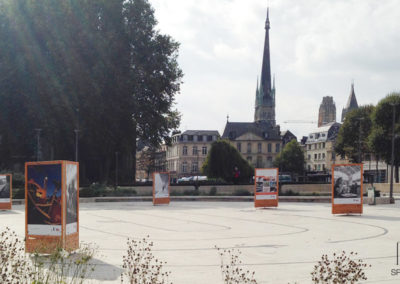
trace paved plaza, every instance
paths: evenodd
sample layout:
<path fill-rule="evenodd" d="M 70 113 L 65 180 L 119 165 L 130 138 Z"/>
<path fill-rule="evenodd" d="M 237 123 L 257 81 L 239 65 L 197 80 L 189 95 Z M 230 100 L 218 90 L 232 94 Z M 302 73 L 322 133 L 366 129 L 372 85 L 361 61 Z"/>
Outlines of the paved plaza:
<path fill-rule="evenodd" d="M 126 252 L 126 238 L 141 238 L 149 235 L 154 244 L 154 253 L 156 257 L 168 263 L 165 268 L 171 271 L 171 281 L 176 284 L 222 283 L 219 258 L 215 246 L 222 248 L 239 248 L 242 252 L 241 257 L 246 269 L 255 270 L 258 283 L 311 283 L 310 273 L 322 254 L 344 251 L 348 252 L 355 251 L 368 263 L 373 267 L 367 270 L 368 281 L 362 283 L 400 283 L 400 276 L 392 276 L 390 270 L 400 268 L 396 263 L 396 244 L 400 239 L 400 204 L 372 206 L 364 205 L 364 215 L 336 216 L 331 215 L 331 205 L 319 203 L 281 203 L 277 209 L 255 209 L 252 202 L 174 202 L 167 206 L 154 206 L 149 202 L 109 202 L 107 203 L 80 203 L 80 241 L 96 243 L 99 247 L 96 272 L 92 276 L 92 283 L 120 283 L 122 257 Z M 0 212 L 0 226 L 8 226 L 22 236 L 24 235 L 24 205 L 14 205 L 12 211 Z"/>

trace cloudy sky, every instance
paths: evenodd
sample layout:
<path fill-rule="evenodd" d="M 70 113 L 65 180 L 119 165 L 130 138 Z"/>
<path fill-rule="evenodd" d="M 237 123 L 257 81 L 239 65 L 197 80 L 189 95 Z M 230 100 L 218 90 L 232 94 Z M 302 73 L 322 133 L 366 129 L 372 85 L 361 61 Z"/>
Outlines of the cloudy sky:
<path fill-rule="evenodd" d="M 306 122 L 317 121 L 319 107 L 323 96 L 333 96 L 337 109 L 336 118 L 340 120 L 342 110 L 348 99 L 352 80 L 354 80 L 356 96 L 359 104 L 375 104 L 388 93 L 400 90 L 400 1 L 395 0 L 186 0 L 149 0 L 154 8 L 160 31 L 170 35 L 181 44 L 179 62 L 185 75 L 180 94 L 176 96 L 177 107 L 182 115 L 181 130 L 194 129 L 216 129 L 222 134 L 228 114 L 232 122 L 253 122 L 255 94 L 257 76 L 261 75 L 262 54 L 264 45 L 266 10 L 269 5 L 271 27 L 270 31 L 271 71 L 276 77 L 276 119 L 282 130 L 289 129 L 299 138 L 316 128 L 316 124 Z M 301 120 L 305 123 L 283 123 L 289 120 Z"/>

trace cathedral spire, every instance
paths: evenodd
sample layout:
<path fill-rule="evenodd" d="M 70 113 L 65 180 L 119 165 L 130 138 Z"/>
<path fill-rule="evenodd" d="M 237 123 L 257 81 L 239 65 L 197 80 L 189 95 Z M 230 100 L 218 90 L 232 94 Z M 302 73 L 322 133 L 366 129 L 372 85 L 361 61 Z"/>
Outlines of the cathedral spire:
<path fill-rule="evenodd" d="M 271 75 L 270 58 L 270 54 L 269 33 L 270 26 L 269 15 L 269 7 L 267 10 L 267 14 L 265 26 L 265 40 L 264 45 L 263 60 L 262 64 L 261 81 L 261 89 L 264 97 L 265 96 L 270 96 L 271 88 Z M 272 101 L 269 103 L 273 103 Z"/>
<path fill-rule="evenodd" d="M 265 37 L 263 55 L 261 75 L 258 93 L 256 97 L 256 103 L 254 121 L 265 121 L 269 122 L 273 125 L 277 124 L 276 123 L 275 118 L 275 86 L 272 86 L 271 81 L 271 72 L 270 53 L 269 32 L 270 28 L 269 11 L 268 7 L 266 16 L 265 27 Z"/>

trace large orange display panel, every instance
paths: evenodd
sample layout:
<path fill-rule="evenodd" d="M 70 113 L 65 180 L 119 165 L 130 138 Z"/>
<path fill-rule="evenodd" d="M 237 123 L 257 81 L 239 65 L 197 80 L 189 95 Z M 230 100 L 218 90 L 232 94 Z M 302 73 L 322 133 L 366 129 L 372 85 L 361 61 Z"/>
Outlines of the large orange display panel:
<path fill-rule="evenodd" d="M 363 211 L 363 164 L 347 164 L 343 165 L 332 165 L 332 214 L 361 214 Z"/>
<path fill-rule="evenodd" d="M 12 175 L 10 174 L 0 174 L 0 210 L 11 210 L 12 206 Z"/>
<path fill-rule="evenodd" d="M 157 172 L 153 173 L 153 205 L 162 204 L 169 204 L 170 202 L 170 176 L 168 172 Z"/>
<path fill-rule="evenodd" d="M 25 165 L 25 204 L 26 220 L 25 224 L 26 246 L 26 252 L 51 253 L 56 249 L 60 248 L 71 251 L 79 248 L 79 164 L 75 162 L 65 161 L 50 161 L 46 162 L 27 162 Z"/>
<path fill-rule="evenodd" d="M 279 181 L 279 172 L 278 168 L 260 168 L 255 170 L 255 176 L 254 197 L 254 201 L 255 207 L 278 207 Z"/>

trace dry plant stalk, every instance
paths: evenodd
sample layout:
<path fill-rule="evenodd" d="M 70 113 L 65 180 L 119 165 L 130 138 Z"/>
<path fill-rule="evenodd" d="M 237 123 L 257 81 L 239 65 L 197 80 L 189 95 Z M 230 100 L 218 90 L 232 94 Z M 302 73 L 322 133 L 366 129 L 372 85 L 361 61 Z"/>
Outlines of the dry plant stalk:
<path fill-rule="evenodd" d="M 357 283 L 362 280 L 367 280 L 364 269 L 372 266 L 365 263 L 360 259 L 352 259 L 357 257 L 357 253 L 353 252 L 350 252 L 350 255 L 346 255 L 346 251 L 342 251 L 341 255 L 333 254 L 333 258 L 331 261 L 326 254 L 322 256 L 321 260 L 314 266 L 314 270 L 311 274 L 313 283 L 334 284 L 353 284 Z"/>
<path fill-rule="evenodd" d="M 123 269 L 125 270 L 121 275 L 121 283 L 140 284 L 168 284 L 173 282 L 168 282 L 168 278 L 171 272 L 164 272 L 163 267 L 166 263 L 159 260 L 152 254 L 153 242 L 149 241 L 149 236 L 139 240 L 129 239 L 127 241 L 128 248 L 127 255 L 123 256 Z"/>
<path fill-rule="evenodd" d="M 30 260 L 26 256 L 24 250 L 24 243 L 10 228 L 6 227 L 0 234 L 0 283 L 10 284 L 19 283 L 30 283 L 30 281 L 33 277 L 33 270 L 31 266 Z"/>
<path fill-rule="evenodd" d="M 92 244 L 81 243 L 80 248 L 72 253 L 59 248 L 49 255 L 41 255 L 37 253 L 34 253 L 31 258 L 34 271 L 34 284 L 49 284 L 53 283 L 72 284 L 83 284 L 95 269 L 95 264 L 91 262 L 98 249 Z"/>
<path fill-rule="evenodd" d="M 220 266 L 224 283 L 227 284 L 240 284 L 244 283 L 257 284 L 257 282 L 255 279 L 255 273 L 248 270 L 241 269 L 242 262 L 239 257 L 242 252 L 238 249 L 221 249 L 216 247 L 220 256 L 221 262 Z"/>

